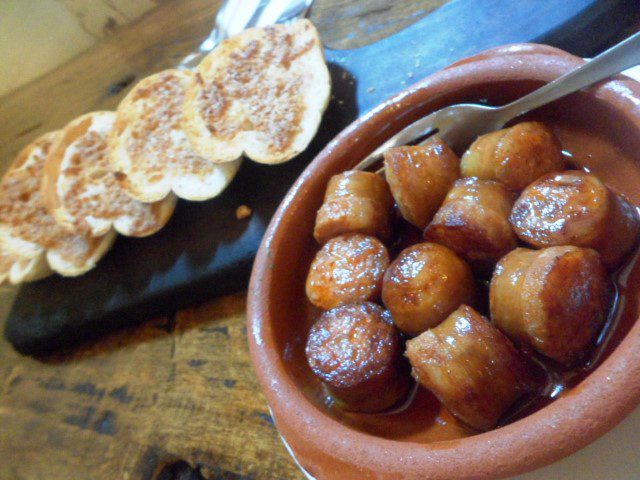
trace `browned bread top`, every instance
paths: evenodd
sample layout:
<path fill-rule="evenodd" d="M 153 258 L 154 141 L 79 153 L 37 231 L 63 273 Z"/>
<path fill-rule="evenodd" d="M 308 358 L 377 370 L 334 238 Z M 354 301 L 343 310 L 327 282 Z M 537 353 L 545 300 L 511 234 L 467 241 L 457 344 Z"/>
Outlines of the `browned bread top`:
<path fill-rule="evenodd" d="M 290 159 L 305 149 L 317 131 L 321 117 L 328 103 L 330 88 L 330 77 L 325 62 L 318 32 L 309 20 L 301 20 L 289 25 L 277 25 L 246 30 L 220 43 L 198 66 L 194 80 L 186 93 L 184 127 L 195 151 L 212 162 L 231 162 L 243 155 L 262 163 L 279 163 Z"/>
<path fill-rule="evenodd" d="M 52 132 L 41 137 L 23 149 L 14 161 L 0 183 L 0 245 L 12 257 L 11 280 L 14 283 L 38 278 L 48 273 L 49 266 L 54 270 L 64 275 L 77 275 L 85 272 L 94 266 L 98 259 L 104 255 L 112 243 L 114 236 L 110 235 L 98 238 L 92 238 L 69 232 L 57 224 L 54 218 L 45 207 L 41 191 L 41 186 L 45 161 L 54 144 L 61 136 L 61 132 Z"/>
<path fill-rule="evenodd" d="M 43 185 L 44 198 L 47 206 L 59 223 L 70 231 L 75 231 L 94 236 L 104 235 L 113 227 L 122 235 L 142 237 L 154 233 L 165 225 L 174 210 L 176 199 L 171 195 L 159 202 L 151 203 L 144 203 L 129 197 L 121 186 L 117 175 L 110 167 L 107 139 L 115 122 L 115 113 L 101 111 L 83 115 L 69 123 L 47 157 Z"/>
<path fill-rule="evenodd" d="M 60 138 L 61 132 L 57 131 L 45 134 L 23 149 L 18 155 L 2 179 L 0 194 L 0 222 L 4 228 L 10 228 L 12 235 L 26 242 L 34 243 L 45 249 L 55 246 L 61 233 L 65 233 L 57 224 L 52 216 L 48 214 L 43 204 L 40 188 L 43 171 L 44 161 L 55 141 Z"/>
<path fill-rule="evenodd" d="M 177 196 L 190 200 L 203 200 L 215 197 L 231 182 L 240 165 L 240 160 L 223 164 L 214 164 L 197 155 L 193 150 L 181 125 L 185 91 L 195 75 L 192 71 L 171 69 L 163 71 L 145 78 L 134 87 L 119 105 L 114 127 L 109 138 L 110 161 L 113 168 L 125 176 L 121 184 L 129 195 L 138 200 L 148 202 L 162 200 L 173 190 Z"/>

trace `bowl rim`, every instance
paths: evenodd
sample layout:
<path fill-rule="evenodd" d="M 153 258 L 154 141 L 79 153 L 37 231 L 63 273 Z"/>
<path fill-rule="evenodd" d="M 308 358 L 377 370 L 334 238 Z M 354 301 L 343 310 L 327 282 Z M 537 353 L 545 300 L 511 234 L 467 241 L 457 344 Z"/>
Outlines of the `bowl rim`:
<path fill-rule="evenodd" d="M 423 444 L 381 438 L 349 428 L 321 411 L 297 388 L 284 369 L 282 358 L 273 346 L 275 340 L 269 319 L 269 303 L 273 280 L 272 251 L 282 239 L 281 229 L 290 208 L 303 198 L 311 177 L 332 172 L 332 159 L 338 158 L 349 142 L 375 132 L 379 135 L 389 114 L 420 109 L 425 113 L 425 104 L 437 102 L 436 90 L 446 84 L 449 92 L 471 84 L 478 75 L 487 83 L 503 80 L 548 82 L 585 61 L 556 48 L 535 44 L 513 44 L 488 50 L 458 62 L 428 77 L 384 102 L 354 122 L 329 143 L 305 169 L 284 198 L 269 225 L 255 260 L 248 292 L 248 336 L 252 362 L 281 435 L 286 439 L 300 462 L 311 474 L 332 472 L 342 478 L 367 478 L 384 474 L 385 478 L 497 478 L 522 473 L 556 461 L 584 447 L 614 427 L 640 403 L 640 322 L 636 321 L 625 337 L 605 361 L 567 395 L 525 418 L 504 427 L 463 439 Z M 627 116 L 640 132 L 640 84 L 626 77 L 617 77 L 588 89 L 589 93 L 606 102 Z M 359 154 L 351 158 L 352 166 L 359 162 Z M 389 129 L 389 137 L 402 126 Z"/>

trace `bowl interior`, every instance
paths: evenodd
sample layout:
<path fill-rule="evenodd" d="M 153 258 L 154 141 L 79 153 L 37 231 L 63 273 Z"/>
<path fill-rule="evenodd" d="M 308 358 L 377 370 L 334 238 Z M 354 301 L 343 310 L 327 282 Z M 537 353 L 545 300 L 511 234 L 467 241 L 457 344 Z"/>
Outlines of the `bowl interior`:
<path fill-rule="evenodd" d="M 349 427 L 375 436 L 413 442 L 430 442 L 464 437 L 474 434 L 454 420 L 430 393 L 420 388 L 409 408 L 395 414 L 365 415 L 345 412 L 332 406 L 330 399 L 309 369 L 303 353 L 310 326 L 320 313 L 306 299 L 304 285 L 310 262 L 319 248 L 312 236 L 315 214 L 321 204 L 325 186 L 330 176 L 354 165 L 368 152 L 413 119 L 428 113 L 438 106 L 432 101 L 423 105 L 413 105 L 397 112 L 391 124 L 383 124 L 371 135 L 345 137 L 339 141 L 340 147 L 331 153 L 332 163 L 305 179 L 304 200 L 289 208 L 287 222 L 280 227 L 289 229 L 279 248 L 270 250 L 273 277 L 270 308 L 270 321 L 274 334 L 275 346 L 285 371 L 315 407 Z M 640 135 L 636 125 L 630 123 L 624 113 L 590 93 L 577 93 L 542 109 L 528 117 L 546 122 L 553 127 L 574 164 L 595 173 L 616 191 L 623 194 L 634 204 L 640 204 Z M 613 333 L 597 362 L 603 361 L 628 332 L 638 315 L 638 289 L 640 270 L 636 263 L 630 262 L 618 280 L 622 301 L 618 302 Z M 485 102 L 494 105 L 504 104 L 523 95 L 536 86 L 535 82 L 521 81 L 496 81 L 473 85 L 446 94 L 435 103 Z"/>

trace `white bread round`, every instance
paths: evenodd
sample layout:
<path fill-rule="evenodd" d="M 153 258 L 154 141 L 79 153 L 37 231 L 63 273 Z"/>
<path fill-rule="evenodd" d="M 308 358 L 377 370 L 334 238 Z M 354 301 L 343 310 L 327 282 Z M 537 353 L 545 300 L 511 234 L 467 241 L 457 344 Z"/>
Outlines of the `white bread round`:
<path fill-rule="evenodd" d="M 220 43 L 199 65 L 185 96 L 183 126 L 193 148 L 198 155 L 216 163 L 232 162 L 244 155 L 257 162 L 271 164 L 287 161 L 306 149 L 318 129 L 322 115 L 328 104 L 330 92 L 330 77 L 326 64 L 318 32 L 309 20 L 300 20 L 290 25 L 277 25 L 246 30 Z"/>
<path fill-rule="evenodd" d="M 0 241 L 0 286 L 9 281 L 10 272 L 15 262 L 15 256 L 11 255 L 3 246 Z"/>
<path fill-rule="evenodd" d="M 13 262 L 9 274 L 8 279 L 11 284 L 17 285 L 22 283 L 36 281 L 51 275 L 53 272 L 48 263 L 44 255 L 43 255 L 30 259 L 16 257 Z"/>
<path fill-rule="evenodd" d="M 153 203 L 144 203 L 129 197 L 121 185 L 116 172 L 112 171 L 110 163 L 107 139 L 114 125 L 116 116 L 114 112 L 99 111 L 83 115 L 70 122 L 63 130 L 61 138 L 56 142 L 46 159 L 42 189 L 46 206 L 60 224 L 70 231 L 98 237 L 105 235 L 113 228 L 118 232 L 127 236 L 143 237 L 155 233 L 167 223 L 173 212 L 177 200 L 174 195 L 168 195 L 164 200 Z"/>
<path fill-rule="evenodd" d="M 91 239 L 94 243 L 89 254 L 84 257 L 82 262 L 78 263 L 75 258 L 67 256 L 64 250 L 58 249 L 51 249 L 47 251 L 47 262 L 54 271 L 64 276 L 71 277 L 82 275 L 95 267 L 98 262 L 109 250 L 117 237 L 117 233 L 113 230 L 109 230 L 102 238 L 101 236 L 97 242 L 95 237 Z"/>
<path fill-rule="evenodd" d="M 8 280 L 12 283 L 18 283 L 40 279 L 50 274 L 52 269 L 64 275 L 87 271 L 106 253 L 113 241 L 113 236 L 92 238 L 68 232 L 57 224 L 52 215 L 46 210 L 42 196 L 41 185 L 46 157 L 60 137 L 61 132 L 52 132 L 41 137 L 21 151 L 3 177 L 0 186 L 0 248 L 12 261 L 8 274 Z M 66 264 L 71 266 L 60 270 L 49 258 L 64 258 Z"/>
<path fill-rule="evenodd" d="M 220 194 L 233 179 L 240 165 L 240 160 L 216 165 L 198 156 L 193 150 L 181 126 L 185 90 L 194 78 L 193 71 L 169 69 L 147 77 L 138 83 L 121 102 L 117 110 L 115 124 L 109 139 L 110 162 L 114 170 L 126 176 L 121 183 L 127 194 L 136 199 L 145 202 L 159 201 L 173 191 L 178 197 L 194 201 L 207 200 Z"/>

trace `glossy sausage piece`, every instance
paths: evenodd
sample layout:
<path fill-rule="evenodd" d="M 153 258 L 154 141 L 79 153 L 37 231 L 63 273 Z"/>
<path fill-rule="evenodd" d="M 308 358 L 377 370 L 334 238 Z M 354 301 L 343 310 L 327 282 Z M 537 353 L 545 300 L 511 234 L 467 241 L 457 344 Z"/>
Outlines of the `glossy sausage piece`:
<path fill-rule="evenodd" d="M 484 317 L 470 307 L 463 305 L 455 311 L 440 325 L 407 342 L 406 356 L 410 359 L 413 375 L 418 382 L 433 392 L 454 415 L 472 427 L 483 431 L 491 429 L 510 406 L 522 395 L 534 387 L 533 379 L 527 363 L 509 340 Z"/>
<path fill-rule="evenodd" d="M 389 408 L 404 398 L 407 394 L 411 383 L 408 366 L 402 355 L 402 346 L 400 338 L 387 312 L 375 303 L 366 303 L 345 305 L 325 312 L 311 328 L 306 347 L 306 354 L 308 363 L 315 375 L 321 379 L 335 400 L 345 409 L 363 412 L 378 412 Z"/>
<path fill-rule="evenodd" d="M 534 247 L 544 247 L 562 245 L 571 245 L 594 248 L 599 251 L 602 260 L 609 269 L 615 269 L 635 244 L 638 234 L 638 213 L 626 200 L 610 191 L 595 175 L 583 171 L 574 170 L 544 175 L 525 189 L 515 203 L 510 218 L 514 230 L 520 239 Z"/>
<path fill-rule="evenodd" d="M 445 320 L 447 316 L 462 304 L 474 304 L 477 296 L 476 287 L 470 267 L 449 248 L 433 243 L 420 243 L 403 250 L 387 270 L 384 276 L 382 291 L 383 302 L 391 314 L 394 322 L 401 331 L 409 335 L 415 336 Z"/>
<path fill-rule="evenodd" d="M 439 243 L 450 248 L 474 266 L 491 267 L 507 253 L 517 247 L 517 239 L 509 222 L 509 216 L 515 198 L 512 192 L 498 182 L 473 178 L 464 178 L 456 181 L 433 220 L 424 232 L 425 239 Z"/>
<path fill-rule="evenodd" d="M 327 310 L 345 304 L 379 299 L 381 290 L 383 275 L 389 264 L 389 256 L 386 248 L 379 240 L 374 237 L 358 234 L 345 234 L 329 240 L 318 252 L 311 265 L 306 282 L 306 292 L 311 303 L 320 308 Z"/>
<path fill-rule="evenodd" d="M 452 184 L 460 175 L 459 160 L 455 153 L 439 138 L 433 138 L 423 145 L 413 146 L 403 146 L 389 149 L 384 153 L 385 175 L 393 196 L 403 217 L 418 228 L 424 229 L 440 206 Z"/>
<path fill-rule="evenodd" d="M 489 133 L 479 137 L 464 154 L 461 160 L 461 172 L 463 176 L 500 181 L 514 191 L 520 191 L 543 174 L 564 169 L 565 163 L 562 154 L 561 144 L 550 128 L 539 122 L 522 122 L 512 127 Z"/>
<path fill-rule="evenodd" d="M 375 236 L 384 240 L 390 235 L 390 210 L 394 203 L 387 183 L 381 176 L 371 172 L 359 171 L 347 171 L 332 177 L 328 184 L 323 204 L 318 211 L 314 231 L 314 237 L 318 243 L 323 244 L 331 238 L 344 233 L 361 233 Z"/>
<path fill-rule="evenodd" d="M 514 341 L 529 345 L 542 354 L 568 366 L 582 360 L 591 348 L 598 334 L 606 321 L 612 298 L 613 286 L 595 250 L 571 246 L 560 246 L 540 250 L 516 249 L 503 258 L 496 267 L 490 288 L 490 303 L 491 317 L 495 325 Z"/>

